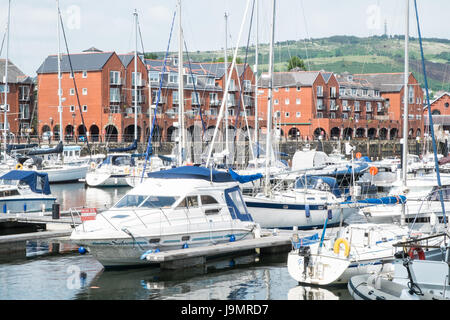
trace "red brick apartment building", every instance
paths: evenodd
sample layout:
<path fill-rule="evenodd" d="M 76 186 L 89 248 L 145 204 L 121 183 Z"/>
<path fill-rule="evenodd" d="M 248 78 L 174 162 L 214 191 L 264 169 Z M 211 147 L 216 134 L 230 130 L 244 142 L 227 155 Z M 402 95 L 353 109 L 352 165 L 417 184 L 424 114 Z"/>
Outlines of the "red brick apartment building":
<path fill-rule="evenodd" d="M 281 136 L 287 139 L 314 139 L 321 136 L 325 139 L 348 139 L 359 138 L 382 139 L 394 139 L 402 136 L 403 88 L 403 74 L 357 74 L 353 75 L 348 73 L 338 74 L 322 71 L 292 71 L 275 73 L 273 84 L 273 100 L 274 124 L 280 131 Z M 422 99 L 422 91 L 416 79 L 410 73 L 409 82 L 409 137 L 423 136 Z M 268 82 L 267 78 L 261 77 L 258 97 L 264 119 L 266 117 Z"/>
<path fill-rule="evenodd" d="M 63 132 L 66 140 L 71 140 L 75 137 L 88 136 L 91 141 L 132 141 L 134 137 L 134 100 L 134 54 L 118 55 L 114 52 L 103 52 L 93 47 L 81 53 L 70 55 L 74 76 L 72 78 L 68 55 L 61 55 L 61 64 L 62 118 Z M 53 133 L 55 139 L 59 139 L 58 86 L 58 67 L 56 54 L 47 57 L 37 71 L 38 77 L 38 129 L 40 134 L 49 131 Z M 138 79 L 137 109 L 138 113 L 138 139 L 142 141 L 142 130 L 148 130 L 147 104 L 148 98 L 147 84 L 148 76 L 146 67 L 142 59 L 138 57 L 137 65 Z M 74 83 L 75 78 L 76 88 Z"/>
<path fill-rule="evenodd" d="M 7 102 L 6 106 L 7 114 L 7 127 L 10 133 L 14 134 L 15 137 L 25 136 L 28 134 L 31 127 L 32 116 L 34 108 L 34 98 L 33 100 L 34 83 L 32 79 L 24 74 L 20 69 L 9 60 L 8 61 L 8 86 L 6 87 L 7 97 Z M 5 84 L 4 80 L 5 76 L 5 69 L 6 59 L 0 59 L 0 129 L 4 129 L 4 113 L 5 95 Z"/>
<path fill-rule="evenodd" d="M 443 130 L 450 130 L 450 94 L 447 92 L 443 92 L 437 96 L 434 100 L 430 101 L 431 112 L 432 114 L 433 124 L 440 125 L 443 127 Z M 425 104 L 424 112 L 425 126 L 426 131 L 429 125 L 428 120 L 428 109 Z"/>
<path fill-rule="evenodd" d="M 119 55 L 114 52 L 102 52 L 94 47 L 78 54 L 72 54 L 71 58 L 85 126 L 83 126 L 74 85 L 70 72 L 68 56 L 63 54 L 61 64 L 62 76 L 63 116 L 63 131 L 67 140 L 75 136 L 89 136 L 90 141 L 132 141 L 134 137 L 134 54 Z M 138 133 L 139 141 L 144 142 L 148 139 L 156 109 L 156 120 L 152 140 L 157 141 L 174 141 L 174 134 L 178 117 L 178 59 L 170 57 L 164 65 L 164 60 L 151 60 L 138 58 Z M 185 62 L 184 68 L 185 128 L 191 131 L 215 128 L 217 117 L 223 96 L 225 67 L 223 63 L 201 63 Z M 51 130 L 56 137 L 59 131 L 57 61 L 57 57 L 53 55 L 46 58 L 38 70 L 38 122 L 39 134 Z M 251 68 L 238 64 L 233 71 L 228 100 L 230 119 L 230 127 L 236 125 L 236 115 L 239 109 L 239 104 L 245 103 L 249 120 L 254 128 L 253 101 L 255 80 Z M 245 125 L 240 121 L 237 126 L 242 127 Z M 161 95 L 157 97 L 161 83 Z M 242 91 L 238 84 L 242 81 Z"/>

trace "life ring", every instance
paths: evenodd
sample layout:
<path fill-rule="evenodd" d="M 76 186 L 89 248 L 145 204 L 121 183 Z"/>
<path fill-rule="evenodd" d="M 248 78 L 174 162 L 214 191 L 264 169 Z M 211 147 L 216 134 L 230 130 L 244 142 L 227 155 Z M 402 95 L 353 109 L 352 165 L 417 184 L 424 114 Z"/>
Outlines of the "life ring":
<path fill-rule="evenodd" d="M 333 247 L 334 253 L 339 254 L 340 250 L 340 245 L 343 244 L 344 244 L 345 248 L 344 256 L 347 257 L 348 257 L 350 252 L 350 248 L 349 244 L 347 240 L 343 238 L 338 238 L 335 242 Z"/>
<path fill-rule="evenodd" d="M 378 168 L 374 166 L 373 166 L 371 167 L 370 167 L 369 171 L 372 176 L 373 176 L 377 175 L 378 171 Z"/>
<path fill-rule="evenodd" d="M 419 257 L 419 260 L 425 260 L 425 254 L 422 248 L 412 247 L 411 247 L 408 252 L 409 257 L 413 260 L 416 255 Z"/>
<path fill-rule="evenodd" d="M 96 163 L 95 162 L 91 162 L 90 165 L 91 169 L 95 169 L 96 165 Z"/>
<path fill-rule="evenodd" d="M 22 170 L 23 169 L 23 165 L 21 163 L 17 163 L 19 164 L 16 164 L 15 169 L 18 170 Z"/>
<path fill-rule="evenodd" d="M 362 156 L 363 155 L 359 152 L 357 152 L 355 156 L 356 156 L 357 159 L 360 159 Z"/>

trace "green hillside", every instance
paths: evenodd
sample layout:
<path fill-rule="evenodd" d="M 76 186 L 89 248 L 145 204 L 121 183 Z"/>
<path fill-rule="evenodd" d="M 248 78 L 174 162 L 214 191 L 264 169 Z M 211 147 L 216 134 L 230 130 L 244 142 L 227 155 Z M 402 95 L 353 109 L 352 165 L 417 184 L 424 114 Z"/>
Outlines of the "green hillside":
<path fill-rule="evenodd" d="M 274 49 L 274 71 L 287 71 L 288 60 L 293 56 L 298 56 L 303 59 L 308 70 L 324 70 L 338 73 L 346 71 L 353 73 L 376 73 L 403 72 L 404 66 L 404 36 L 376 36 L 363 38 L 352 36 L 335 36 L 324 38 L 305 40 L 276 42 Z M 423 40 L 424 51 L 429 87 L 434 92 L 442 90 L 450 91 L 450 40 L 444 39 L 427 38 Z M 410 70 L 420 82 L 424 86 L 419 43 L 418 39 L 411 37 L 409 43 L 409 50 Z M 192 60 L 202 62 L 213 62 L 223 57 L 223 51 L 206 51 L 202 52 L 192 52 L 188 54 Z M 259 71 L 266 71 L 268 67 L 269 48 L 268 44 L 259 44 Z M 255 49 L 253 45 L 248 50 L 247 62 L 253 66 L 255 59 Z M 240 47 L 237 55 L 245 62 L 246 47 Z M 163 58 L 163 53 L 159 52 L 158 56 Z"/>

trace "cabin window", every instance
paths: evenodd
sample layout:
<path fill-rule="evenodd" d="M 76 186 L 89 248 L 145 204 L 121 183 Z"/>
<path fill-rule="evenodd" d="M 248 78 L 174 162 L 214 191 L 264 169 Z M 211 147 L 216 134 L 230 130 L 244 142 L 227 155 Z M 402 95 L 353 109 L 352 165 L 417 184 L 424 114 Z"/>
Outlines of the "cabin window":
<path fill-rule="evenodd" d="M 140 207 L 143 208 L 170 208 L 173 204 L 178 198 L 179 197 L 161 196 L 149 196 L 142 204 Z"/>
<path fill-rule="evenodd" d="M 141 195 L 125 195 L 115 206 L 115 208 L 133 207 L 137 207 L 145 200 L 147 196 Z"/>
<path fill-rule="evenodd" d="M 217 204 L 218 204 L 217 200 L 213 197 L 208 195 L 201 195 L 201 201 L 202 205 Z"/>
<path fill-rule="evenodd" d="M 189 196 L 187 197 L 181 201 L 177 208 L 185 208 L 198 207 L 198 197 L 196 196 Z"/>

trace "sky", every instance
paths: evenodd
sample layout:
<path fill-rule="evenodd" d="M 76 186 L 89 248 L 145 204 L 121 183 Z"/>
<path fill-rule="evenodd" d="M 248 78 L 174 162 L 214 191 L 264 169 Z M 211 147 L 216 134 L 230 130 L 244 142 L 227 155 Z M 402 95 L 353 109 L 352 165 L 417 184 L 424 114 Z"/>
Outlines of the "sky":
<path fill-rule="evenodd" d="M 159 51 L 166 51 L 168 45 L 173 16 L 176 11 L 177 0 L 60 0 L 59 4 L 62 15 L 70 54 L 77 53 L 93 46 L 104 51 L 114 51 L 118 53 L 127 53 L 135 50 L 134 18 L 133 13 L 137 9 L 143 47 L 146 52 Z M 404 34 L 406 0 L 276 0 L 275 41 L 292 40 L 326 37 L 336 35 L 352 35 L 362 37 L 384 34 L 385 22 L 388 34 Z M 243 20 L 244 22 L 239 46 L 245 46 L 248 36 L 253 0 L 181 0 L 181 22 L 186 44 L 189 51 L 219 50 L 225 47 L 225 24 L 224 13 L 228 12 L 228 25 L 227 48 L 236 47 Z M 14 63 L 26 74 L 34 77 L 38 68 L 48 55 L 57 53 L 57 19 L 56 0 L 11 0 L 9 59 Z M 450 39 L 450 24 L 448 18 L 450 7 L 450 0 L 417 0 L 422 36 Z M 258 26 L 259 43 L 269 43 L 272 8 L 272 0 L 258 0 Z M 0 0 L 0 36 L 2 40 L 7 24 L 8 0 Z M 171 52 L 178 50 L 178 14 L 177 12 L 169 48 Z M 414 7 L 414 0 L 410 0 L 410 36 L 417 36 L 417 30 Z M 256 18 L 254 18 L 250 38 L 253 45 L 256 41 Z M 0 53 L 0 58 L 6 58 L 6 43 Z M 61 36 L 61 51 L 66 52 L 63 40 Z M 138 52 L 143 48 L 139 39 Z"/>

